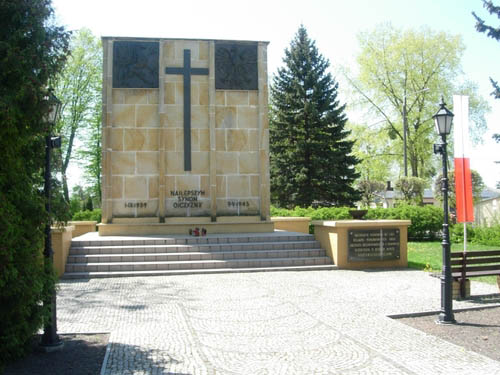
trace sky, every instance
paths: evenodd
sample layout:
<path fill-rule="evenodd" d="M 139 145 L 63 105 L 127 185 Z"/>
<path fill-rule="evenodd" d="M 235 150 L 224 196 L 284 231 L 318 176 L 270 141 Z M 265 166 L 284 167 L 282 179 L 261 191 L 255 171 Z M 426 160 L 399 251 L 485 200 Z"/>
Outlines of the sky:
<path fill-rule="evenodd" d="M 477 32 L 474 27 L 475 21 L 471 13 L 473 11 L 488 22 L 498 26 L 498 20 L 490 16 L 482 6 L 482 0 L 348 0 L 266 0 L 241 1 L 237 0 L 84 0 L 53 0 L 57 23 L 71 30 L 87 27 L 97 36 L 114 36 L 221 39 L 268 41 L 268 70 L 271 77 L 282 64 L 284 53 L 301 24 L 305 26 L 311 39 L 315 40 L 320 53 L 330 61 L 332 74 L 338 78 L 341 95 L 343 81 L 338 75 L 338 66 L 355 67 L 355 60 L 358 52 L 357 33 L 372 30 L 378 24 L 388 22 L 400 28 L 416 28 L 427 26 L 436 31 L 442 31 L 462 36 L 466 48 L 462 61 L 462 67 L 467 79 L 474 81 L 479 85 L 479 92 L 489 103 L 492 109 L 486 117 L 489 130 L 484 137 L 484 143 L 473 148 L 471 154 L 471 167 L 479 171 L 487 186 L 493 187 L 500 178 L 500 165 L 493 162 L 500 159 L 500 145 L 491 140 L 491 134 L 500 132 L 500 100 L 495 100 L 489 95 L 492 90 L 489 77 L 500 81 L 500 70 L 497 65 L 500 60 L 500 43 Z M 78 170 L 72 169 L 69 184 L 77 184 L 79 177 Z"/>

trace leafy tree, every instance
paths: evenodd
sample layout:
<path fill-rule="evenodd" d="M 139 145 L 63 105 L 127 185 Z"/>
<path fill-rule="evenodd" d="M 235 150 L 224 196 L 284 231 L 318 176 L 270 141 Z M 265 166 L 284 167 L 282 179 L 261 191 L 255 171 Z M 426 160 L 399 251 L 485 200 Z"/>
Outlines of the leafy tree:
<path fill-rule="evenodd" d="M 363 180 L 359 180 L 357 186 L 361 194 L 361 199 L 363 206 L 368 207 L 370 206 L 370 203 L 372 203 L 377 195 L 377 193 L 381 193 L 385 188 L 385 184 L 379 181 Z"/>
<path fill-rule="evenodd" d="M 61 116 L 56 129 L 63 137 L 63 141 L 60 156 L 62 160 L 61 165 L 62 182 L 65 200 L 69 203 L 69 195 L 66 175 L 69 164 L 74 157 L 73 150 L 77 138 L 84 135 L 86 128 L 91 133 L 95 132 L 94 127 L 100 115 L 102 76 L 102 54 L 99 40 L 87 29 L 82 29 L 75 33 L 70 44 L 71 54 L 65 67 L 58 78 L 56 86 L 56 94 L 63 104 Z M 92 142 L 88 137 L 84 137 L 85 143 Z"/>
<path fill-rule="evenodd" d="M 425 187 L 425 180 L 421 178 L 415 177 L 403 177 L 396 181 L 395 186 L 396 190 L 400 192 L 403 197 L 404 203 L 410 204 L 423 205 L 423 195 Z"/>
<path fill-rule="evenodd" d="M 93 204 L 92 199 L 89 195 L 85 204 L 85 210 L 92 211 L 93 211 Z"/>
<path fill-rule="evenodd" d="M 437 104 L 442 94 L 446 99 L 456 93 L 470 96 L 472 140 L 479 141 L 486 128 L 484 113 L 490 110 L 487 102 L 478 95 L 477 84 L 462 80 L 460 62 L 464 47 L 461 37 L 441 32 L 435 32 L 427 28 L 416 30 L 401 30 L 385 24 L 372 31 L 361 33 L 359 37 L 361 51 L 358 57 L 359 74 L 356 79 L 348 78 L 360 97 L 360 104 L 366 108 L 372 122 L 374 115 L 385 120 L 378 128 L 381 137 L 387 137 L 391 143 L 391 149 L 398 154 L 397 160 L 403 165 L 403 141 L 404 137 L 403 126 L 405 118 L 407 125 L 407 148 L 408 160 L 411 176 L 427 178 L 435 174 L 431 150 L 436 137 L 432 117 L 438 108 Z"/>
<path fill-rule="evenodd" d="M 310 206 L 315 200 L 325 204 L 348 205 L 359 199 L 359 194 L 351 185 L 358 175 L 353 168 L 358 161 L 352 154 L 353 141 L 346 140 L 350 133 L 345 128 L 346 120 L 345 105 L 340 105 L 338 98 L 338 84 L 327 71 L 329 63 L 319 52 L 314 43 L 308 36 L 305 28 L 301 25 L 289 48 L 285 50 L 284 67 L 278 69 L 278 73 L 274 77 L 271 93 L 272 112 L 270 124 L 270 140 L 271 188 L 273 200 L 281 206 Z"/>
<path fill-rule="evenodd" d="M 481 194 L 485 187 L 483 180 L 480 174 L 476 170 L 471 170 L 471 173 L 473 201 L 475 204 L 481 200 Z M 450 208 L 456 208 L 456 204 L 455 179 L 455 175 L 454 171 L 449 171 L 448 174 L 448 194 L 449 204 Z M 435 196 L 438 200 L 442 201 L 442 194 L 441 187 L 442 173 L 437 176 L 434 185 Z"/>
<path fill-rule="evenodd" d="M 44 136 L 49 134 L 48 124 L 44 119 L 48 113 L 47 88 L 51 81 L 62 68 L 67 54 L 69 34 L 54 24 L 50 0 L 0 0 L 0 99 L 0 148 L 3 152 L 0 167 L 0 303 L 0 365 L 21 355 L 25 352 L 32 337 L 41 326 L 48 312 L 40 303 L 54 287 L 53 270 L 49 264 L 45 270 L 42 254 L 44 234 L 43 230 L 48 218 L 44 206 L 42 174 L 45 150 Z"/>
<path fill-rule="evenodd" d="M 101 144 L 101 111 L 100 107 L 94 107 L 94 115 L 88 127 L 84 129 L 83 133 L 84 135 L 81 147 L 76 150 L 76 156 L 79 165 L 83 167 L 84 175 L 83 174 L 84 180 L 88 185 L 90 190 L 89 194 L 96 198 L 99 207 L 101 203 L 101 182 L 100 178 L 101 174 L 101 157 L 102 153 Z"/>
<path fill-rule="evenodd" d="M 397 164 L 394 158 L 399 158 L 400 154 L 392 150 L 390 139 L 387 137 L 380 137 L 380 132 L 378 128 L 356 124 L 347 124 L 351 132 L 350 138 L 355 142 L 353 146 L 353 155 L 360 161 L 356 166 L 356 170 L 360 175 L 360 179 L 364 181 L 366 180 L 383 182 L 395 179 L 394 170 Z M 378 126 L 377 122 L 374 126 Z"/>

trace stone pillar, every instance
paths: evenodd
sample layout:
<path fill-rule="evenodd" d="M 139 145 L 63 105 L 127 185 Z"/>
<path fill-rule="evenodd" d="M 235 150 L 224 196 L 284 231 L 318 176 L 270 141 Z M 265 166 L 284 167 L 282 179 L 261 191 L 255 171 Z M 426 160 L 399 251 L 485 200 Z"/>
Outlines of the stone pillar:
<path fill-rule="evenodd" d="M 217 186 L 216 163 L 216 135 L 215 131 L 216 125 L 215 99 L 216 95 L 215 88 L 215 45 L 213 40 L 209 44 L 209 81 L 208 85 L 209 95 L 209 126 L 210 158 L 210 168 L 209 175 L 211 211 L 211 220 L 212 222 L 216 221 L 217 211 Z"/>
<path fill-rule="evenodd" d="M 268 108 L 268 83 L 267 60 L 267 43 L 260 42 L 258 45 L 258 96 L 259 118 L 259 170 L 260 174 L 259 178 L 260 186 L 260 210 L 261 220 L 270 220 L 270 184 L 269 161 L 269 131 Z"/>
<path fill-rule="evenodd" d="M 111 141 L 112 134 L 111 130 L 112 104 L 112 77 L 113 55 L 113 50 L 112 41 L 103 40 L 103 81 L 102 94 L 103 102 L 102 125 L 102 179 L 101 183 L 102 187 L 102 223 L 110 223 L 112 220 L 112 195 L 111 168 Z"/>

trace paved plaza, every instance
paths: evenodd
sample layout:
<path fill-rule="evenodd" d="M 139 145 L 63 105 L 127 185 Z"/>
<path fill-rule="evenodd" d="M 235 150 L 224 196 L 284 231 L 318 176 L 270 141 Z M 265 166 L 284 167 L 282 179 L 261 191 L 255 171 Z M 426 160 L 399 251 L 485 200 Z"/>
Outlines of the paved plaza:
<path fill-rule="evenodd" d="M 303 272 L 276 272 L 73 280 L 61 281 L 58 293 L 58 333 L 111 332 L 110 342 L 101 374 L 396 374 L 500 374 L 500 363 L 412 328 L 392 319 L 388 315 L 438 310 L 440 305 L 440 280 L 420 271 L 407 270 L 360 271 L 335 270 Z M 473 282 L 471 288 L 474 295 L 498 293 L 496 286 Z M 454 302 L 454 308 L 473 307 L 474 302 Z"/>

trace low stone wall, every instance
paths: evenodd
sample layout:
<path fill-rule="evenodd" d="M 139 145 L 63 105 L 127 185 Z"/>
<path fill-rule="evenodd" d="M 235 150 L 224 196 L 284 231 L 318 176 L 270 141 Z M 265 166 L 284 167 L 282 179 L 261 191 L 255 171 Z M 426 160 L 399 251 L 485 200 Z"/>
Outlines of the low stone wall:
<path fill-rule="evenodd" d="M 339 268 L 348 269 L 391 268 L 406 268 L 408 264 L 407 251 L 407 228 L 412 222 L 408 220 L 344 220 L 340 221 L 313 221 L 315 237 L 321 244 L 322 248 L 326 250 L 327 254 Z"/>
<path fill-rule="evenodd" d="M 73 237 L 76 237 L 84 234 L 90 232 L 94 232 L 98 229 L 96 229 L 97 221 L 71 221 L 67 224 L 75 227 L 75 229 L 73 232 Z"/>
<path fill-rule="evenodd" d="M 59 277 L 63 275 L 65 268 L 71 242 L 75 228 L 72 224 L 62 228 L 54 227 L 51 228 L 52 248 L 54 252 L 53 260 L 55 268 Z"/>
<path fill-rule="evenodd" d="M 274 224 L 274 230 L 281 230 L 293 232 L 297 232 L 309 234 L 309 225 L 312 218 L 306 217 L 271 217 L 271 220 Z"/>

